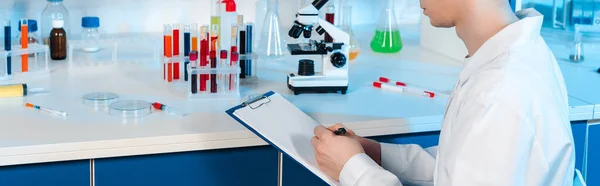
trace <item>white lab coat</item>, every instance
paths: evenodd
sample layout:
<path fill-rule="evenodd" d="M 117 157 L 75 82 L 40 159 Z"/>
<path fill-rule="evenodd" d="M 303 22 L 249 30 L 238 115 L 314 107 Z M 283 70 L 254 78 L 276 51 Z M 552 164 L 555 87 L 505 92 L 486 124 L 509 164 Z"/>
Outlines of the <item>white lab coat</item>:
<path fill-rule="evenodd" d="M 568 99 L 563 77 L 555 58 L 540 34 L 543 16 L 532 8 L 516 12 L 520 20 L 506 27 L 490 39 L 471 57 L 467 59 L 449 102 L 443 122 L 440 136 L 439 147 L 424 149 L 417 145 L 382 144 L 382 167 L 380 167 L 364 153 L 353 156 L 345 165 L 340 175 L 341 185 L 377 186 L 382 185 L 403 185 L 482 186 L 496 185 L 501 186 L 571 186 L 574 173 L 574 146 L 568 114 Z"/>

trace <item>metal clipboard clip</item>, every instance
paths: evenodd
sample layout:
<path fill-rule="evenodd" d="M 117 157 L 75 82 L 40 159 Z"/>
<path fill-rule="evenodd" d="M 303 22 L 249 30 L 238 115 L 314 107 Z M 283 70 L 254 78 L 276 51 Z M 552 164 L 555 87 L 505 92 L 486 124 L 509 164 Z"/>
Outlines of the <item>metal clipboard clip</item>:
<path fill-rule="evenodd" d="M 254 110 L 255 109 L 259 108 L 264 105 L 271 102 L 271 99 L 268 97 L 264 95 L 260 96 L 257 97 L 253 98 L 252 98 L 242 103 L 241 105 L 244 107 L 248 106 L 249 107 Z M 267 100 L 266 102 L 263 102 L 257 106 L 253 107 L 252 104 L 262 100 L 264 99 L 268 99 Z"/>

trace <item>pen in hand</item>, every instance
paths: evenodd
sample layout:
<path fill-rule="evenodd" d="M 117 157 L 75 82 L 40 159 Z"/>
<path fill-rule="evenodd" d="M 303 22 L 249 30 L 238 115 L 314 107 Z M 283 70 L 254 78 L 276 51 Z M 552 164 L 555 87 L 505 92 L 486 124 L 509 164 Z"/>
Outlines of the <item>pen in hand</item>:
<path fill-rule="evenodd" d="M 347 131 L 346 130 L 345 128 L 339 128 L 336 130 L 332 132 L 336 135 L 345 135 Z"/>

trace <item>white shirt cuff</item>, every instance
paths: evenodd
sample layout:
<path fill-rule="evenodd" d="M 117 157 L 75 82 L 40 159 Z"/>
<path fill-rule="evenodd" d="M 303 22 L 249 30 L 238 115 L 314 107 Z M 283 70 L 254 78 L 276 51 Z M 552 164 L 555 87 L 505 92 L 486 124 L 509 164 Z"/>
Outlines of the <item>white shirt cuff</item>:
<path fill-rule="evenodd" d="M 381 168 L 377 163 L 372 160 L 369 156 L 364 153 L 360 153 L 355 155 L 347 161 L 342 170 L 340 174 L 340 185 L 346 186 L 355 185 L 361 176 L 371 168 Z"/>

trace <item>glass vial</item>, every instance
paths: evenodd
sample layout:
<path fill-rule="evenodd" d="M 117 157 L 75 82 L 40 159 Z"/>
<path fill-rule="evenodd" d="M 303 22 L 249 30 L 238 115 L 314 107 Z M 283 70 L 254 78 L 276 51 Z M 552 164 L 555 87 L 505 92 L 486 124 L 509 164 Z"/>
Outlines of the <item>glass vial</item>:
<path fill-rule="evenodd" d="M 335 14 L 336 10 L 333 1 L 330 1 L 328 7 L 327 5 L 327 10 L 325 14 L 325 17 L 326 21 L 334 25 L 335 25 Z M 324 38 L 325 42 L 330 43 L 334 41 L 334 39 L 327 33 L 325 33 L 325 37 Z"/>
<path fill-rule="evenodd" d="M 394 53 L 399 52 L 402 48 L 402 44 L 400 32 L 395 15 L 394 4 L 395 0 L 386 0 L 387 2 L 385 9 L 382 14 L 377 23 L 378 25 L 375 31 L 375 35 L 371 42 L 371 47 L 374 52 L 385 53 Z"/>
<path fill-rule="evenodd" d="M 53 28 L 50 34 L 49 40 L 50 54 L 52 60 L 62 60 L 66 59 L 67 55 L 67 35 L 65 30 L 64 29 L 64 21 L 62 20 L 53 20 L 52 22 Z"/>
<path fill-rule="evenodd" d="M 100 35 L 99 31 L 100 21 L 99 17 L 83 17 L 82 20 L 82 28 L 83 26 L 82 35 L 82 40 L 88 43 L 85 46 L 82 50 L 86 52 L 95 52 L 99 51 L 99 47 L 98 44 L 100 39 Z"/>

